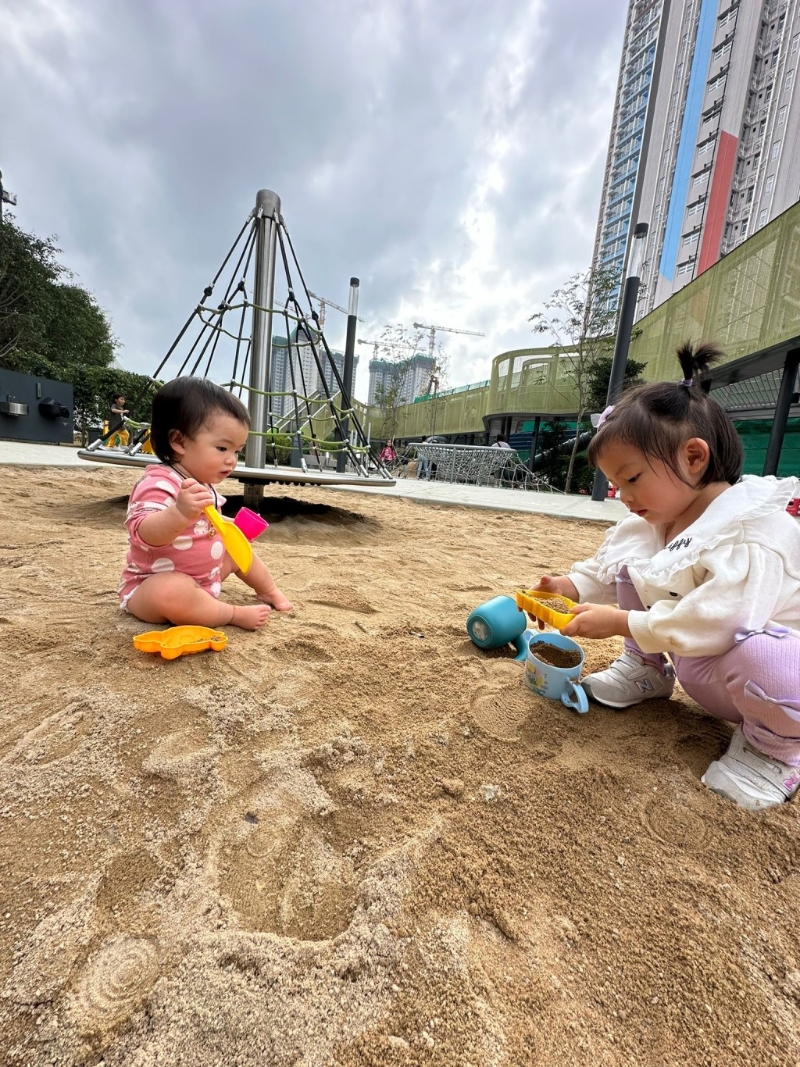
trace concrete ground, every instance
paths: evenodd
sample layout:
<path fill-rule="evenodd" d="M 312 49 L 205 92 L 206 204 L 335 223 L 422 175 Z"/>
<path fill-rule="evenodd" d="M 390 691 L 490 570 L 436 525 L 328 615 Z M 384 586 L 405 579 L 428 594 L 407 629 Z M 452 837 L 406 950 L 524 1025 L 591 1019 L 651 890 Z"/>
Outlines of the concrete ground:
<path fill-rule="evenodd" d="M 380 495 L 405 497 L 423 503 L 546 514 L 561 517 L 614 523 L 628 511 L 620 501 L 611 499 L 596 502 L 585 496 L 569 494 L 527 491 L 402 478 L 396 480 L 394 486 L 374 487 L 351 485 L 329 487 L 339 491 L 372 493 Z M 74 447 L 0 440 L 0 465 L 43 466 L 53 467 L 100 466 L 80 459 Z"/>

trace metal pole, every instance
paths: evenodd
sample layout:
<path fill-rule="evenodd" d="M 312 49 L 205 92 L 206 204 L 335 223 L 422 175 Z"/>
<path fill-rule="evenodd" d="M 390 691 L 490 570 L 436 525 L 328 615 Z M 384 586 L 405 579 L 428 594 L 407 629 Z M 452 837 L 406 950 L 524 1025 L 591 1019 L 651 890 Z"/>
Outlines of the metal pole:
<path fill-rule="evenodd" d="M 640 275 L 648 227 L 647 223 L 639 223 L 634 228 L 627 276 L 624 285 L 606 401 L 606 406 L 614 404 L 618 398 L 624 380 L 640 282 Z M 592 494 L 592 499 L 597 501 L 607 499 L 608 482 L 599 467 L 595 472 Z M 580 428 L 576 426 L 576 433 L 580 433 Z"/>
<path fill-rule="evenodd" d="M 800 349 L 794 349 L 787 353 L 777 399 L 774 417 L 764 463 L 763 476 L 776 475 L 791 404 L 800 363 Z"/>
<path fill-rule="evenodd" d="M 269 398 L 262 393 L 270 390 L 272 323 L 277 233 L 277 226 L 280 214 L 280 197 L 274 192 L 263 188 L 256 195 L 255 223 L 257 227 L 255 280 L 253 297 L 252 342 L 250 373 L 250 389 L 248 405 L 252 430 L 262 434 L 266 431 Z M 250 435 L 247 442 L 245 460 L 247 466 L 258 469 L 265 468 L 266 442 L 263 436 Z M 260 483 L 257 487 L 246 486 L 246 490 L 256 488 L 259 501 L 263 488 Z"/>
<path fill-rule="evenodd" d="M 538 445 L 541 422 L 541 416 L 536 416 L 534 422 L 534 430 L 532 436 L 531 450 L 528 465 L 531 472 L 534 470 L 534 461 Z"/>
<path fill-rule="evenodd" d="M 346 338 L 342 379 L 342 407 L 346 410 L 351 407 L 353 369 L 357 327 L 357 316 L 359 289 L 359 278 L 351 277 L 350 284 Z M 337 455 L 337 472 L 341 473 L 346 470 L 347 458 L 347 451 L 344 446 Z M 345 415 L 342 420 L 342 434 L 344 442 L 348 441 L 349 429 L 349 418 Z"/>

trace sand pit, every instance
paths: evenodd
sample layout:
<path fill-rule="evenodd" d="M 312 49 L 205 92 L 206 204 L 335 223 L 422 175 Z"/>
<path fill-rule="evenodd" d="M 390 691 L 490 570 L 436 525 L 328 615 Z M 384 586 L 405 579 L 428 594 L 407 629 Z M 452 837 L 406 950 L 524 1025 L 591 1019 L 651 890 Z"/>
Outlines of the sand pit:
<path fill-rule="evenodd" d="M 705 791 L 698 778 L 731 734 L 681 693 L 622 714 L 597 707 L 583 717 L 527 691 L 512 651 L 481 652 L 468 641 L 464 622 L 472 607 L 592 552 L 604 533 L 599 524 L 451 508 L 314 488 L 280 488 L 270 531 L 256 546 L 297 608 L 254 634 L 228 627 L 229 647 L 169 662 L 133 650 L 132 635 L 149 628 L 117 610 L 115 592 L 124 554 L 124 503 L 138 472 L 126 469 L 32 470 L 5 467 L 0 473 L 2 696 L 0 703 L 0 1060 L 6 1064 L 129 1067 L 443 1065 L 461 1067 L 789 1064 L 800 1062 L 800 804 L 754 816 Z M 587 672 L 605 666 L 618 645 L 584 642 Z M 244 604 L 249 590 L 231 578 L 223 595 Z"/>

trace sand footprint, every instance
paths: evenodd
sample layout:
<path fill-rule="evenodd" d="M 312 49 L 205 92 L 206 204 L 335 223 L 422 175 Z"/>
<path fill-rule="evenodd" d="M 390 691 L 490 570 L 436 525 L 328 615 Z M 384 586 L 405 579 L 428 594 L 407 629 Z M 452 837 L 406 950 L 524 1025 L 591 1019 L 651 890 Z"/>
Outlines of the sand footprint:
<path fill-rule="evenodd" d="M 706 825 L 700 815 L 695 813 L 691 807 L 691 800 L 680 801 L 659 795 L 651 799 L 642 810 L 642 822 L 646 831 L 659 842 L 694 853 L 703 851 L 707 833 Z"/>
<path fill-rule="evenodd" d="M 78 746 L 89 729 L 88 707 L 83 700 L 72 702 L 62 709 L 47 716 L 35 726 L 16 739 L 11 740 L 10 748 L 0 759 L 1 763 L 35 763 L 44 766 L 69 756 Z"/>
<path fill-rule="evenodd" d="M 373 614 L 379 610 L 349 587 L 328 587 L 318 590 L 316 594 L 309 597 L 308 602 L 322 606 L 362 614 Z"/>
<path fill-rule="evenodd" d="M 103 944 L 97 954 L 90 960 L 71 1005 L 71 1014 L 77 1028 L 85 1033 L 108 1030 L 128 1018 L 148 997 L 160 971 L 157 949 L 154 940 L 123 934 L 112 937 Z"/>
<path fill-rule="evenodd" d="M 519 739 L 521 729 L 531 713 L 534 696 L 524 687 L 522 672 L 518 663 L 497 661 L 492 663 L 492 674 L 499 674 L 501 678 L 506 676 L 516 684 L 496 684 L 480 687 L 471 699 L 470 714 L 474 724 L 490 736 L 500 740 L 514 741 Z"/>

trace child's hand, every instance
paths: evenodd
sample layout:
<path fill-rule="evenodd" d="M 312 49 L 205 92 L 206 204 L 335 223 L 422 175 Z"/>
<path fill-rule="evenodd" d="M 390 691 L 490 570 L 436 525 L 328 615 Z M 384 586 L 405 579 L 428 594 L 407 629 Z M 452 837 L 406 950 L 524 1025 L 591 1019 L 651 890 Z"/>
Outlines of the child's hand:
<path fill-rule="evenodd" d="M 564 636 L 574 637 L 579 636 L 594 639 L 600 639 L 616 636 L 631 636 L 628 626 L 628 612 L 611 606 L 586 603 L 588 604 L 577 604 L 573 610 L 575 616 L 573 620 L 560 631 Z"/>
<path fill-rule="evenodd" d="M 176 499 L 176 506 L 179 512 L 190 522 L 199 517 L 205 507 L 214 504 L 214 498 L 207 487 L 193 479 L 185 479 L 182 483 Z"/>
<path fill-rule="evenodd" d="M 579 597 L 578 591 L 570 579 L 566 576 L 556 576 L 544 575 L 539 580 L 538 589 L 550 592 L 576 602 L 578 601 Z"/>

